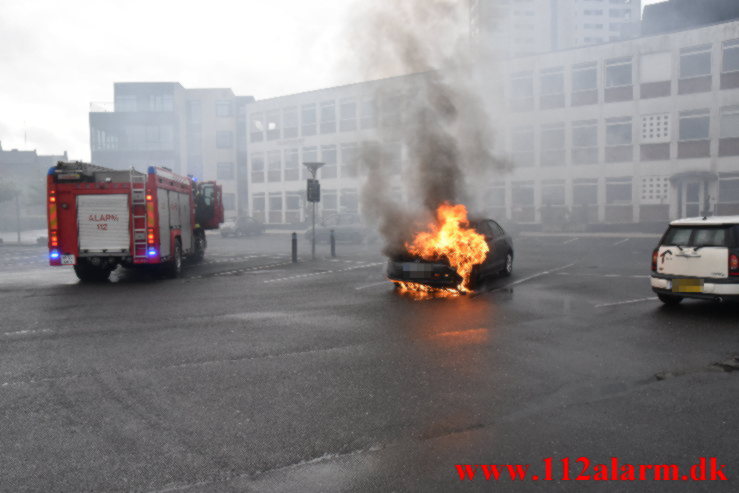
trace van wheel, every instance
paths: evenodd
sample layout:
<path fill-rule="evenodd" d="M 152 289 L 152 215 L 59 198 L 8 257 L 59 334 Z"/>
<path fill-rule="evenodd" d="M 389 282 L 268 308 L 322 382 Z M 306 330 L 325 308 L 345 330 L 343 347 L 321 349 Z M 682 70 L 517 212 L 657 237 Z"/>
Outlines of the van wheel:
<path fill-rule="evenodd" d="M 176 278 L 180 276 L 182 269 L 182 251 L 180 239 L 179 238 L 175 240 L 175 246 L 173 254 L 172 259 L 163 266 L 166 277 L 172 278 Z"/>
<path fill-rule="evenodd" d="M 677 305 L 683 301 L 683 297 L 679 296 L 662 294 L 658 294 L 659 300 L 666 305 L 673 306 Z"/>

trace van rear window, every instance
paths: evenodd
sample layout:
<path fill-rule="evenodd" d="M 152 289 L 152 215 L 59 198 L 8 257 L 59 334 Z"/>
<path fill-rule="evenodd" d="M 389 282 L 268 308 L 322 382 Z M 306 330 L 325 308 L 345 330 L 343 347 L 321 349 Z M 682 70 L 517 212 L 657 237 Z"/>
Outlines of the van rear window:
<path fill-rule="evenodd" d="M 698 247 L 725 247 L 729 246 L 731 235 L 730 226 L 706 227 L 671 226 L 663 238 L 662 245 Z"/>

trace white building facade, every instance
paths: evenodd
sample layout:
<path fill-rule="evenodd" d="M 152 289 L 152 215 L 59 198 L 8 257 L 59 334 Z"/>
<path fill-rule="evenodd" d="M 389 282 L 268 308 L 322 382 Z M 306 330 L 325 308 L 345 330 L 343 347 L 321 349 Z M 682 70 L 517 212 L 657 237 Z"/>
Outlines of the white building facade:
<path fill-rule="evenodd" d="M 493 114 L 505 114 L 498 141 L 513 164 L 512 171 L 494 176 L 488 184 L 484 211 L 497 219 L 524 224 L 577 224 L 658 223 L 686 215 L 739 213 L 739 22 L 731 22 L 678 32 L 511 59 L 496 76 L 504 78 L 506 109 L 495 108 Z M 362 180 L 356 166 L 356 150 L 402 122 L 403 77 L 327 89 L 255 102 L 247 106 L 249 122 L 248 149 L 249 213 L 270 224 L 302 223 L 306 218 L 304 161 L 325 161 L 319 176 L 322 186 L 321 214 L 357 211 Z M 400 180 L 404 153 L 401 143 L 386 139 L 381 144 L 399 172 L 397 194 L 401 194 Z"/>

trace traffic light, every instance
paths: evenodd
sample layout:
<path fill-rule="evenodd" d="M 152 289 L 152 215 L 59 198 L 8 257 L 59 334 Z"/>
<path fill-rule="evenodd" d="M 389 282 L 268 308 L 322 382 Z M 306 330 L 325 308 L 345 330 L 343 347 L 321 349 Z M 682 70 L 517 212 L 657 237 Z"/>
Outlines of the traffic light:
<path fill-rule="evenodd" d="M 320 202 L 320 182 L 316 179 L 309 178 L 307 181 L 307 202 Z"/>

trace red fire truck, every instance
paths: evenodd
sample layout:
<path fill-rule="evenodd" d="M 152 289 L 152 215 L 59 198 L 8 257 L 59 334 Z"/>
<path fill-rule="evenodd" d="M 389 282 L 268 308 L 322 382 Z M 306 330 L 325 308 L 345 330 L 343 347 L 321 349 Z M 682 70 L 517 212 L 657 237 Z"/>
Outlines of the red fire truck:
<path fill-rule="evenodd" d="M 183 259 L 201 260 L 207 246 L 205 230 L 218 228 L 223 221 L 222 188 L 214 182 L 197 182 L 193 178 L 177 175 L 167 168 L 149 167 L 147 173 L 131 170 L 117 170 L 80 162 L 60 162 L 48 171 L 48 240 L 50 265 L 73 265 L 76 275 L 83 281 L 103 281 L 118 264 L 128 267 L 150 266 L 171 277 L 177 277 L 181 271 Z"/>

